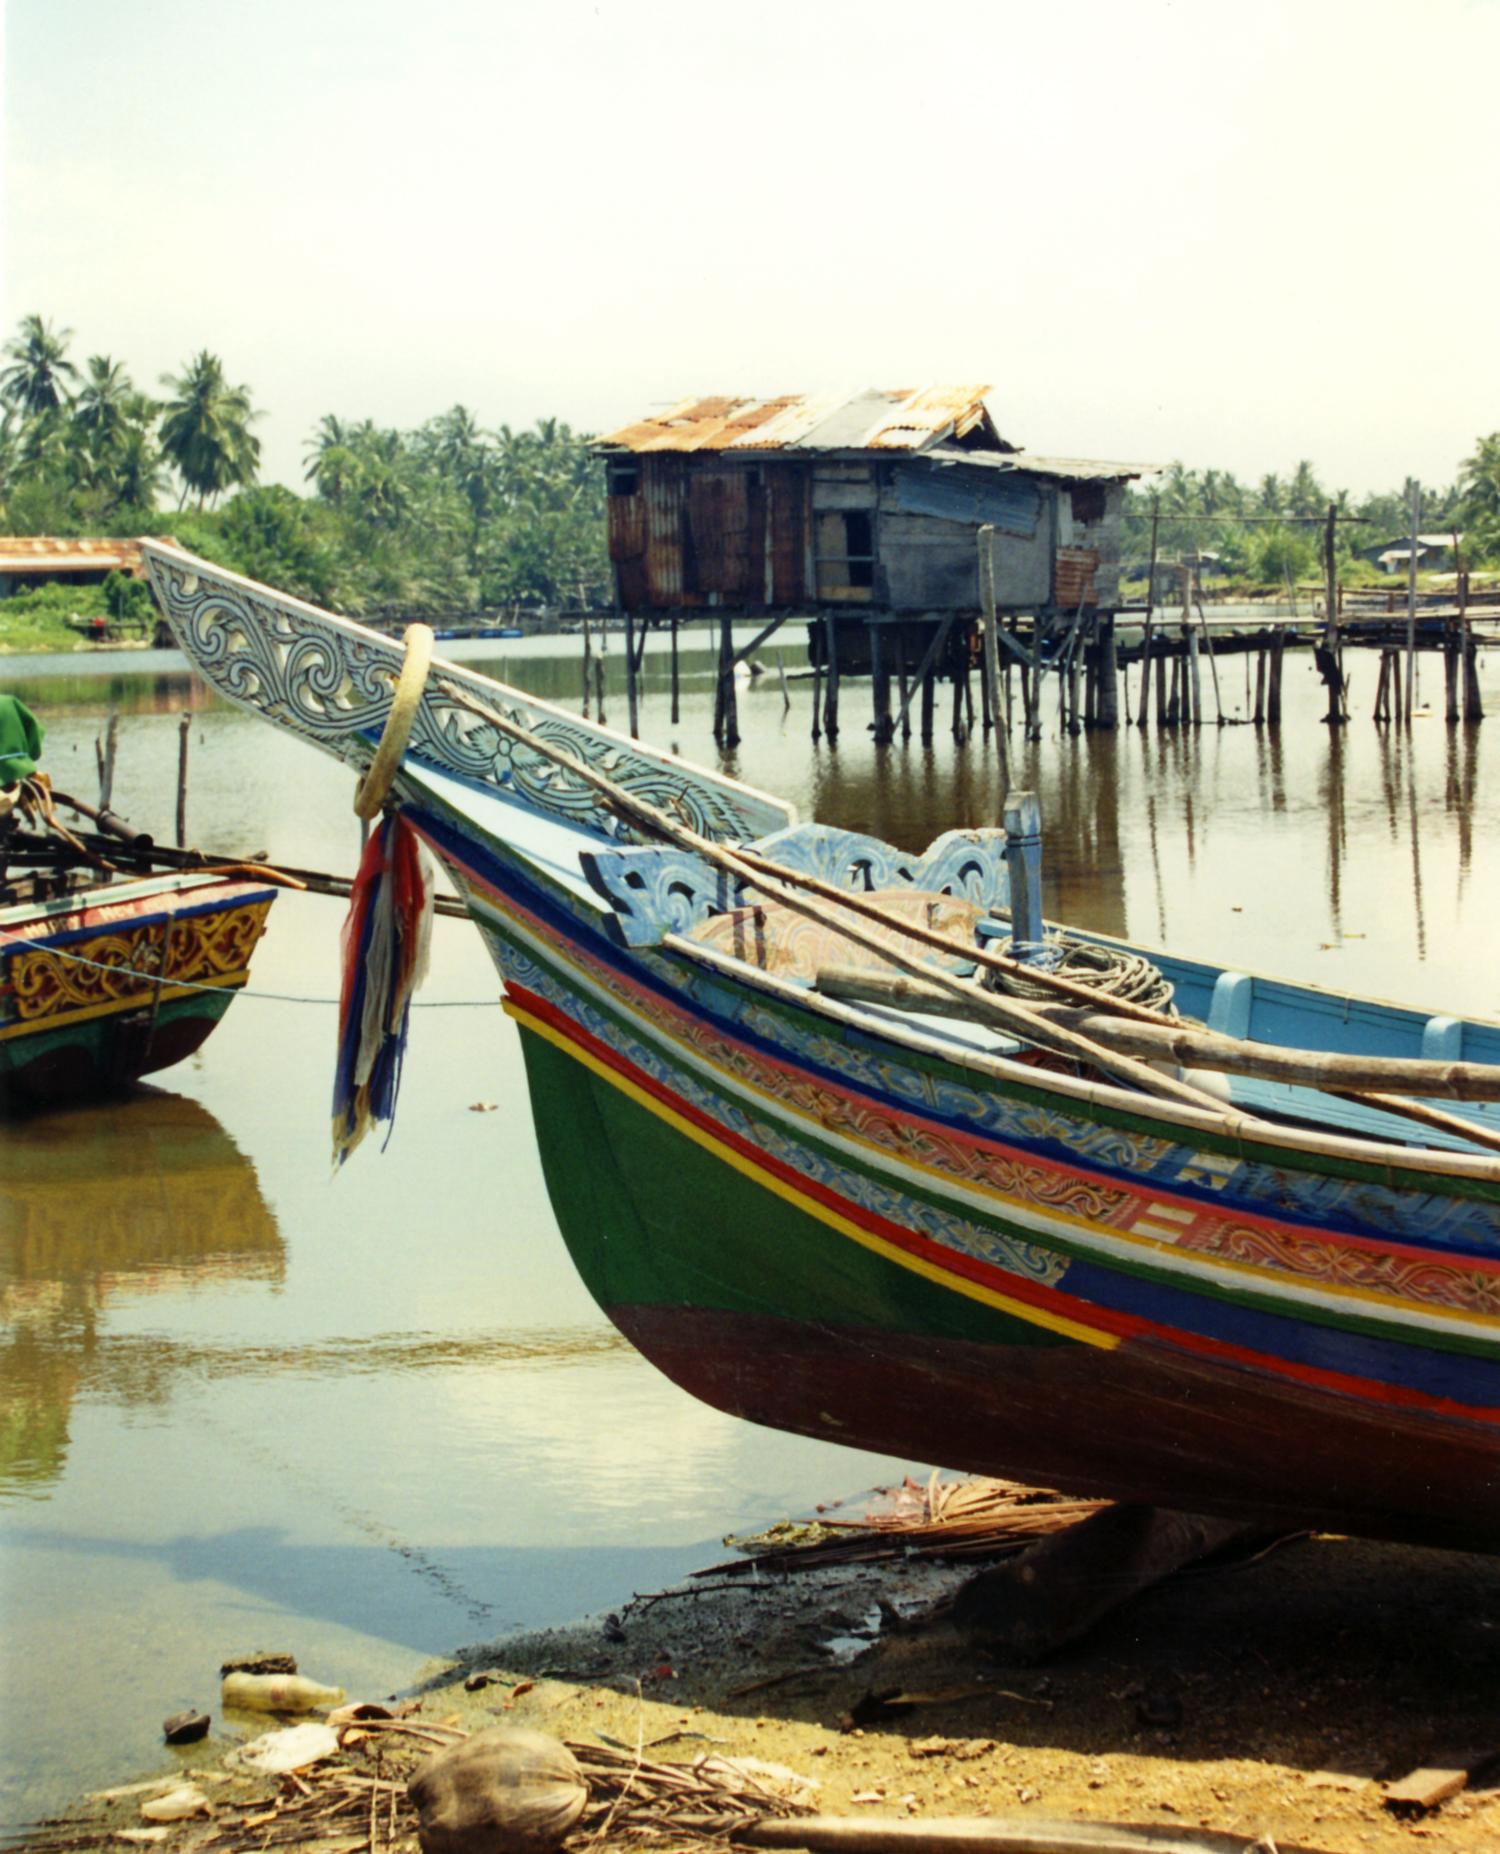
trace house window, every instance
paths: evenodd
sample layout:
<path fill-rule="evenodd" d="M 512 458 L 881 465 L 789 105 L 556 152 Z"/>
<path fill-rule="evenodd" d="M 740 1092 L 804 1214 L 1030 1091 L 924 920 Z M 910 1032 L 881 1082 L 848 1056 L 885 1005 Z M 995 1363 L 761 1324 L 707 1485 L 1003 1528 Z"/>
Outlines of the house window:
<path fill-rule="evenodd" d="M 611 461 L 607 467 L 607 492 L 610 497 L 633 497 L 639 492 L 640 466 L 635 460 L 623 461 Z"/>
<path fill-rule="evenodd" d="M 867 601 L 871 598 L 874 581 L 875 556 L 873 515 L 870 510 L 847 509 L 824 509 L 817 513 L 817 594 L 820 599 Z"/>

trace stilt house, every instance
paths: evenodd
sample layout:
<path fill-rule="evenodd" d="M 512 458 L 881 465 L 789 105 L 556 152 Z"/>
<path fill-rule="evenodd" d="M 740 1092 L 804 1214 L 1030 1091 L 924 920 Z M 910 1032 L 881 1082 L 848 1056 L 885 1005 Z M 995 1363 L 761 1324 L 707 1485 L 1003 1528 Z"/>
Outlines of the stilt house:
<path fill-rule="evenodd" d="M 900 615 L 932 619 L 978 613 L 981 599 L 976 532 L 992 526 L 995 598 L 1001 613 L 1034 615 L 1044 630 L 1052 613 L 1111 612 L 1117 603 L 1124 485 L 1149 467 L 1035 455 L 1002 438 L 985 403 L 986 386 L 933 386 L 914 391 L 867 391 L 848 396 L 786 396 L 762 400 L 722 397 L 686 400 L 595 440 L 607 470 L 609 546 L 621 608 L 644 617 L 702 612 Z"/>

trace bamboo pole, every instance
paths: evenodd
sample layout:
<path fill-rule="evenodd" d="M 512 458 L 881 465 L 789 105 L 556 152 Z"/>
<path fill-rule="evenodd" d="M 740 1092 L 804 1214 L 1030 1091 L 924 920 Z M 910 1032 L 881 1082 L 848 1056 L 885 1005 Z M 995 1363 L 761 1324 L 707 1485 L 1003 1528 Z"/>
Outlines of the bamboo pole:
<path fill-rule="evenodd" d="M 1458 1101 L 1500 1101 L 1500 1065 L 1343 1055 L 1290 1049 L 1226 1036 L 1177 1021 L 1173 1024 L 1115 1020 L 1105 1009 L 1081 1010 L 1042 1003 L 1035 1006 L 1040 1017 L 1096 1038 L 1107 1033 L 1118 1048 L 1149 1061 L 1171 1061 L 1183 1067 L 1230 1073 L 1352 1096 L 1358 1090 L 1363 1104 L 1385 1105 L 1364 1100 L 1364 1090 L 1398 1087 L 1406 1093 Z M 855 968 L 825 967 L 818 972 L 817 987 L 830 996 L 949 1014 L 951 994 L 931 992 L 925 983 L 896 980 Z M 1444 1130 L 1469 1132 L 1469 1122 L 1442 1115 Z M 1500 1145 L 1500 1131 L 1490 1135 Z"/>
<path fill-rule="evenodd" d="M 185 846 L 187 837 L 186 827 L 187 805 L 189 744 L 192 716 L 188 713 L 182 716 L 179 725 L 177 793 L 176 812 L 176 842 L 179 847 Z"/>
<path fill-rule="evenodd" d="M 704 837 L 653 804 L 629 792 L 569 751 L 531 732 L 456 685 L 442 681 L 437 686 L 454 703 L 600 792 L 615 810 L 789 908 L 826 926 L 830 922 L 828 903 L 902 937 L 930 943 L 969 962 L 992 963 L 1037 979 L 1041 971 L 981 948 L 969 948 L 929 929 L 896 919 L 860 895 L 783 866 L 748 850 L 731 850 Z M 1246 1118 L 1226 1111 L 1222 1102 L 1062 1025 L 1049 1024 L 1035 1009 L 1003 993 L 982 991 L 900 950 L 853 920 L 836 921 L 840 935 L 889 963 L 960 997 L 973 997 L 974 1014 L 1000 1024 L 1015 1036 L 1086 1062 L 1121 1081 L 1176 1104 L 1192 1107 L 1238 1125 Z M 1099 994 L 1065 980 L 1056 987 L 1097 1005 Z"/>

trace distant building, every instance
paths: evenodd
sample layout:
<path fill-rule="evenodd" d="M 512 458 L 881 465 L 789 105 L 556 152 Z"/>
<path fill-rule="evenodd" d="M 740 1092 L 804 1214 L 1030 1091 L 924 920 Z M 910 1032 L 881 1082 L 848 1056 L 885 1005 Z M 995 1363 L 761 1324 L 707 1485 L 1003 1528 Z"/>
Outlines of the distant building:
<path fill-rule="evenodd" d="M 609 549 L 621 606 L 642 616 L 712 610 L 750 614 L 878 612 L 932 617 L 977 613 L 980 600 L 977 529 L 993 526 L 996 600 L 1002 613 L 1109 612 L 1117 604 L 1124 486 L 1151 466 L 1048 457 L 1021 450 L 1001 436 L 984 401 L 989 388 L 935 386 L 913 391 L 870 390 L 852 395 L 688 399 L 595 440 L 607 472 Z"/>
<path fill-rule="evenodd" d="M 128 539 L 29 536 L 0 536 L 0 599 L 51 581 L 79 586 L 100 583 L 114 570 L 138 578 L 144 578 L 139 541 Z"/>
<path fill-rule="evenodd" d="M 1417 567 L 1419 571 L 1451 570 L 1455 567 L 1454 550 L 1456 544 L 1461 547 L 1464 535 L 1444 534 L 1421 534 L 1417 536 Z M 1365 557 L 1388 573 L 1408 573 L 1411 554 L 1411 539 L 1409 535 L 1367 550 Z"/>

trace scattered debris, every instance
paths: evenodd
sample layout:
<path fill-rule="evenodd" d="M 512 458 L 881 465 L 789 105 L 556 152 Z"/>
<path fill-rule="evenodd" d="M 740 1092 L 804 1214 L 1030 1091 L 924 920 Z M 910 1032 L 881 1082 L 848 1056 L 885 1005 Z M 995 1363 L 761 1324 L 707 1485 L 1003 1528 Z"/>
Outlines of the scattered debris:
<path fill-rule="evenodd" d="M 173 1715 L 164 1720 L 162 1729 L 165 1742 L 172 1745 L 183 1745 L 197 1742 L 206 1737 L 211 1725 L 210 1715 L 192 1708 Z"/>
<path fill-rule="evenodd" d="M 309 1723 L 264 1734 L 226 1755 L 225 1763 L 273 1774 L 301 1770 L 337 1753 L 340 1748 L 339 1732 L 327 1724 Z"/>
<path fill-rule="evenodd" d="M 232 1657 L 222 1662 L 219 1669 L 221 1678 L 233 1672 L 243 1672 L 253 1674 L 284 1674 L 295 1675 L 299 1672 L 297 1658 L 290 1653 L 274 1652 L 258 1652 Z"/>
<path fill-rule="evenodd" d="M 142 1801 L 139 1812 L 143 1818 L 152 1823 L 173 1823 L 201 1815 L 210 1815 L 214 1812 L 208 1799 L 196 1785 L 188 1784 L 174 1788 L 161 1795 Z"/>
<path fill-rule="evenodd" d="M 1382 1800 L 1385 1807 L 1395 1815 L 1420 1816 L 1435 1810 L 1465 1789 L 1479 1772 L 1495 1762 L 1500 1753 L 1491 1747 L 1483 1750 L 1459 1753 L 1431 1766 L 1420 1767 L 1386 1786 Z"/>
<path fill-rule="evenodd" d="M 560 1741 L 537 1731 L 500 1725 L 470 1737 L 430 1758 L 413 1778 L 408 1792 L 418 1812 L 420 1841 L 425 1854 L 544 1854 L 558 1846 L 581 1816 L 590 1791 L 575 1757 Z"/>
<path fill-rule="evenodd" d="M 345 1688 L 326 1686 L 297 1674 L 252 1673 L 233 1670 L 222 1678 L 221 1701 L 223 1707 L 266 1712 L 293 1713 L 319 1710 L 338 1705 L 346 1699 Z"/>

